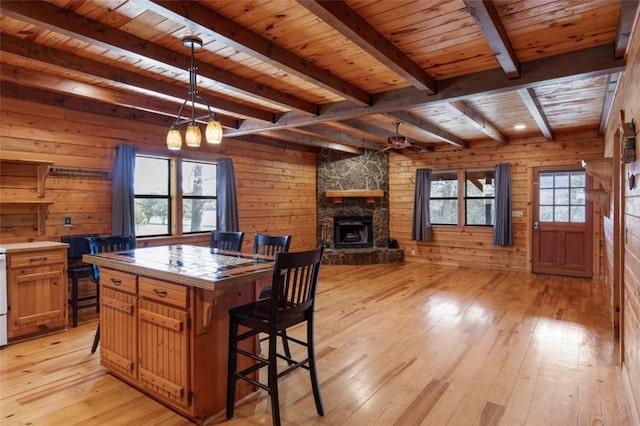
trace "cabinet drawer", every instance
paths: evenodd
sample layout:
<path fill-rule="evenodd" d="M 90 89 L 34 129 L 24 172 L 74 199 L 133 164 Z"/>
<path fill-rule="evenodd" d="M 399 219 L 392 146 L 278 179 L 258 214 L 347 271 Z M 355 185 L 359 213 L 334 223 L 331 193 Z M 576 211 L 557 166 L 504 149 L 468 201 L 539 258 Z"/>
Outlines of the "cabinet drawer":
<path fill-rule="evenodd" d="M 139 296 L 180 307 L 187 307 L 187 297 L 188 291 L 187 287 L 145 277 L 139 277 Z"/>
<path fill-rule="evenodd" d="M 8 268 L 17 268 L 64 263 L 66 254 L 64 250 L 58 250 L 46 250 L 12 254 L 8 255 Z"/>
<path fill-rule="evenodd" d="M 135 293 L 137 289 L 136 282 L 137 275 L 110 269 L 100 268 L 100 285 L 131 293 Z"/>

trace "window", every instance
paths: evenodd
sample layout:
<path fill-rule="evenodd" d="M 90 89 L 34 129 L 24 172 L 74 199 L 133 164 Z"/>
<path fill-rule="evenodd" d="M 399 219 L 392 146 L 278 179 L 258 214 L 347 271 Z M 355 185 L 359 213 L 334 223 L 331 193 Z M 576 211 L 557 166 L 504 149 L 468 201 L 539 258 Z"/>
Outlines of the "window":
<path fill-rule="evenodd" d="M 560 172 L 543 172 L 539 174 L 539 220 L 542 222 L 566 222 L 583 223 L 586 221 L 585 198 L 585 189 L 586 179 L 584 171 L 564 171 Z"/>
<path fill-rule="evenodd" d="M 458 170 L 452 171 L 433 172 L 431 176 L 430 211 L 431 225 L 460 225 L 464 219 L 464 226 L 493 226 L 494 216 L 494 170 Z"/>
<path fill-rule="evenodd" d="M 136 236 L 171 236 L 171 229 L 177 229 L 177 235 L 189 233 L 208 232 L 217 228 L 217 164 L 211 163 L 137 155 L 136 159 L 134 188 L 135 200 Z M 170 173 L 172 165 L 178 173 Z M 179 188 L 177 182 L 183 182 Z"/>
<path fill-rule="evenodd" d="M 458 179 L 457 172 L 454 171 L 450 172 L 438 172 L 432 173 L 430 204 L 430 216 L 432 225 L 456 225 L 458 222 Z"/>
<path fill-rule="evenodd" d="M 169 159 L 136 156 L 134 188 L 135 196 L 135 208 L 136 236 L 146 236 L 169 235 L 170 217 L 170 200 Z"/>
<path fill-rule="evenodd" d="M 492 226 L 494 218 L 494 171 L 465 171 L 465 224 L 473 226 Z"/>
<path fill-rule="evenodd" d="M 216 192 L 217 180 L 216 176 L 217 168 L 216 164 L 188 161 L 182 161 L 182 191 L 183 233 L 208 232 L 216 229 L 217 215 L 216 209 L 217 205 Z"/>

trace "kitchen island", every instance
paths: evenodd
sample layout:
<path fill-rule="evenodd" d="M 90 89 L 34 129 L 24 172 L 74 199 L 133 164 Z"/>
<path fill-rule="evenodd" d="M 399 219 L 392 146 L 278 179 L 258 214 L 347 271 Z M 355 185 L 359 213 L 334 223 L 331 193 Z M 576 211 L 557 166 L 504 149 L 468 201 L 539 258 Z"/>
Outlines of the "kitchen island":
<path fill-rule="evenodd" d="M 228 346 L 228 309 L 253 301 L 261 285 L 270 281 L 274 262 L 271 257 L 186 245 L 172 245 L 158 247 L 140 248 L 126 251 L 83 256 L 83 261 L 99 266 L 100 276 L 100 362 L 112 374 L 199 424 L 203 424 L 223 411 L 226 401 L 227 350 Z M 254 387 L 247 383 L 238 389 L 239 398 L 254 391 Z M 256 351 L 256 341 L 250 341 L 245 349 Z"/>

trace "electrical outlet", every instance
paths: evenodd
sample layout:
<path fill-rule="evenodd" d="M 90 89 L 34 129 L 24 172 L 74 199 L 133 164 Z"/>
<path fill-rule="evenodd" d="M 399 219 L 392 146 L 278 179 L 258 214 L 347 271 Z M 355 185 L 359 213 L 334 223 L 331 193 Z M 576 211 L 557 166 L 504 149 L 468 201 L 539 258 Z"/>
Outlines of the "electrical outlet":
<path fill-rule="evenodd" d="M 64 226 L 70 226 L 72 225 L 72 221 L 71 217 L 64 217 Z"/>

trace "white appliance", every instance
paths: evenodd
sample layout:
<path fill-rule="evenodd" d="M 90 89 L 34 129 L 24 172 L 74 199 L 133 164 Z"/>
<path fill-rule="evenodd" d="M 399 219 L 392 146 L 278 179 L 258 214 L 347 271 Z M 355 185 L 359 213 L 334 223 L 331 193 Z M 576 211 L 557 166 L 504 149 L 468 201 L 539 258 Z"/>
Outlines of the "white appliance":
<path fill-rule="evenodd" d="M 6 252 L 4 248 L 0 247 L 0 347 L 7 345 L 8 324 L 7 323 L 7 289 L 6 266 Z"/>

